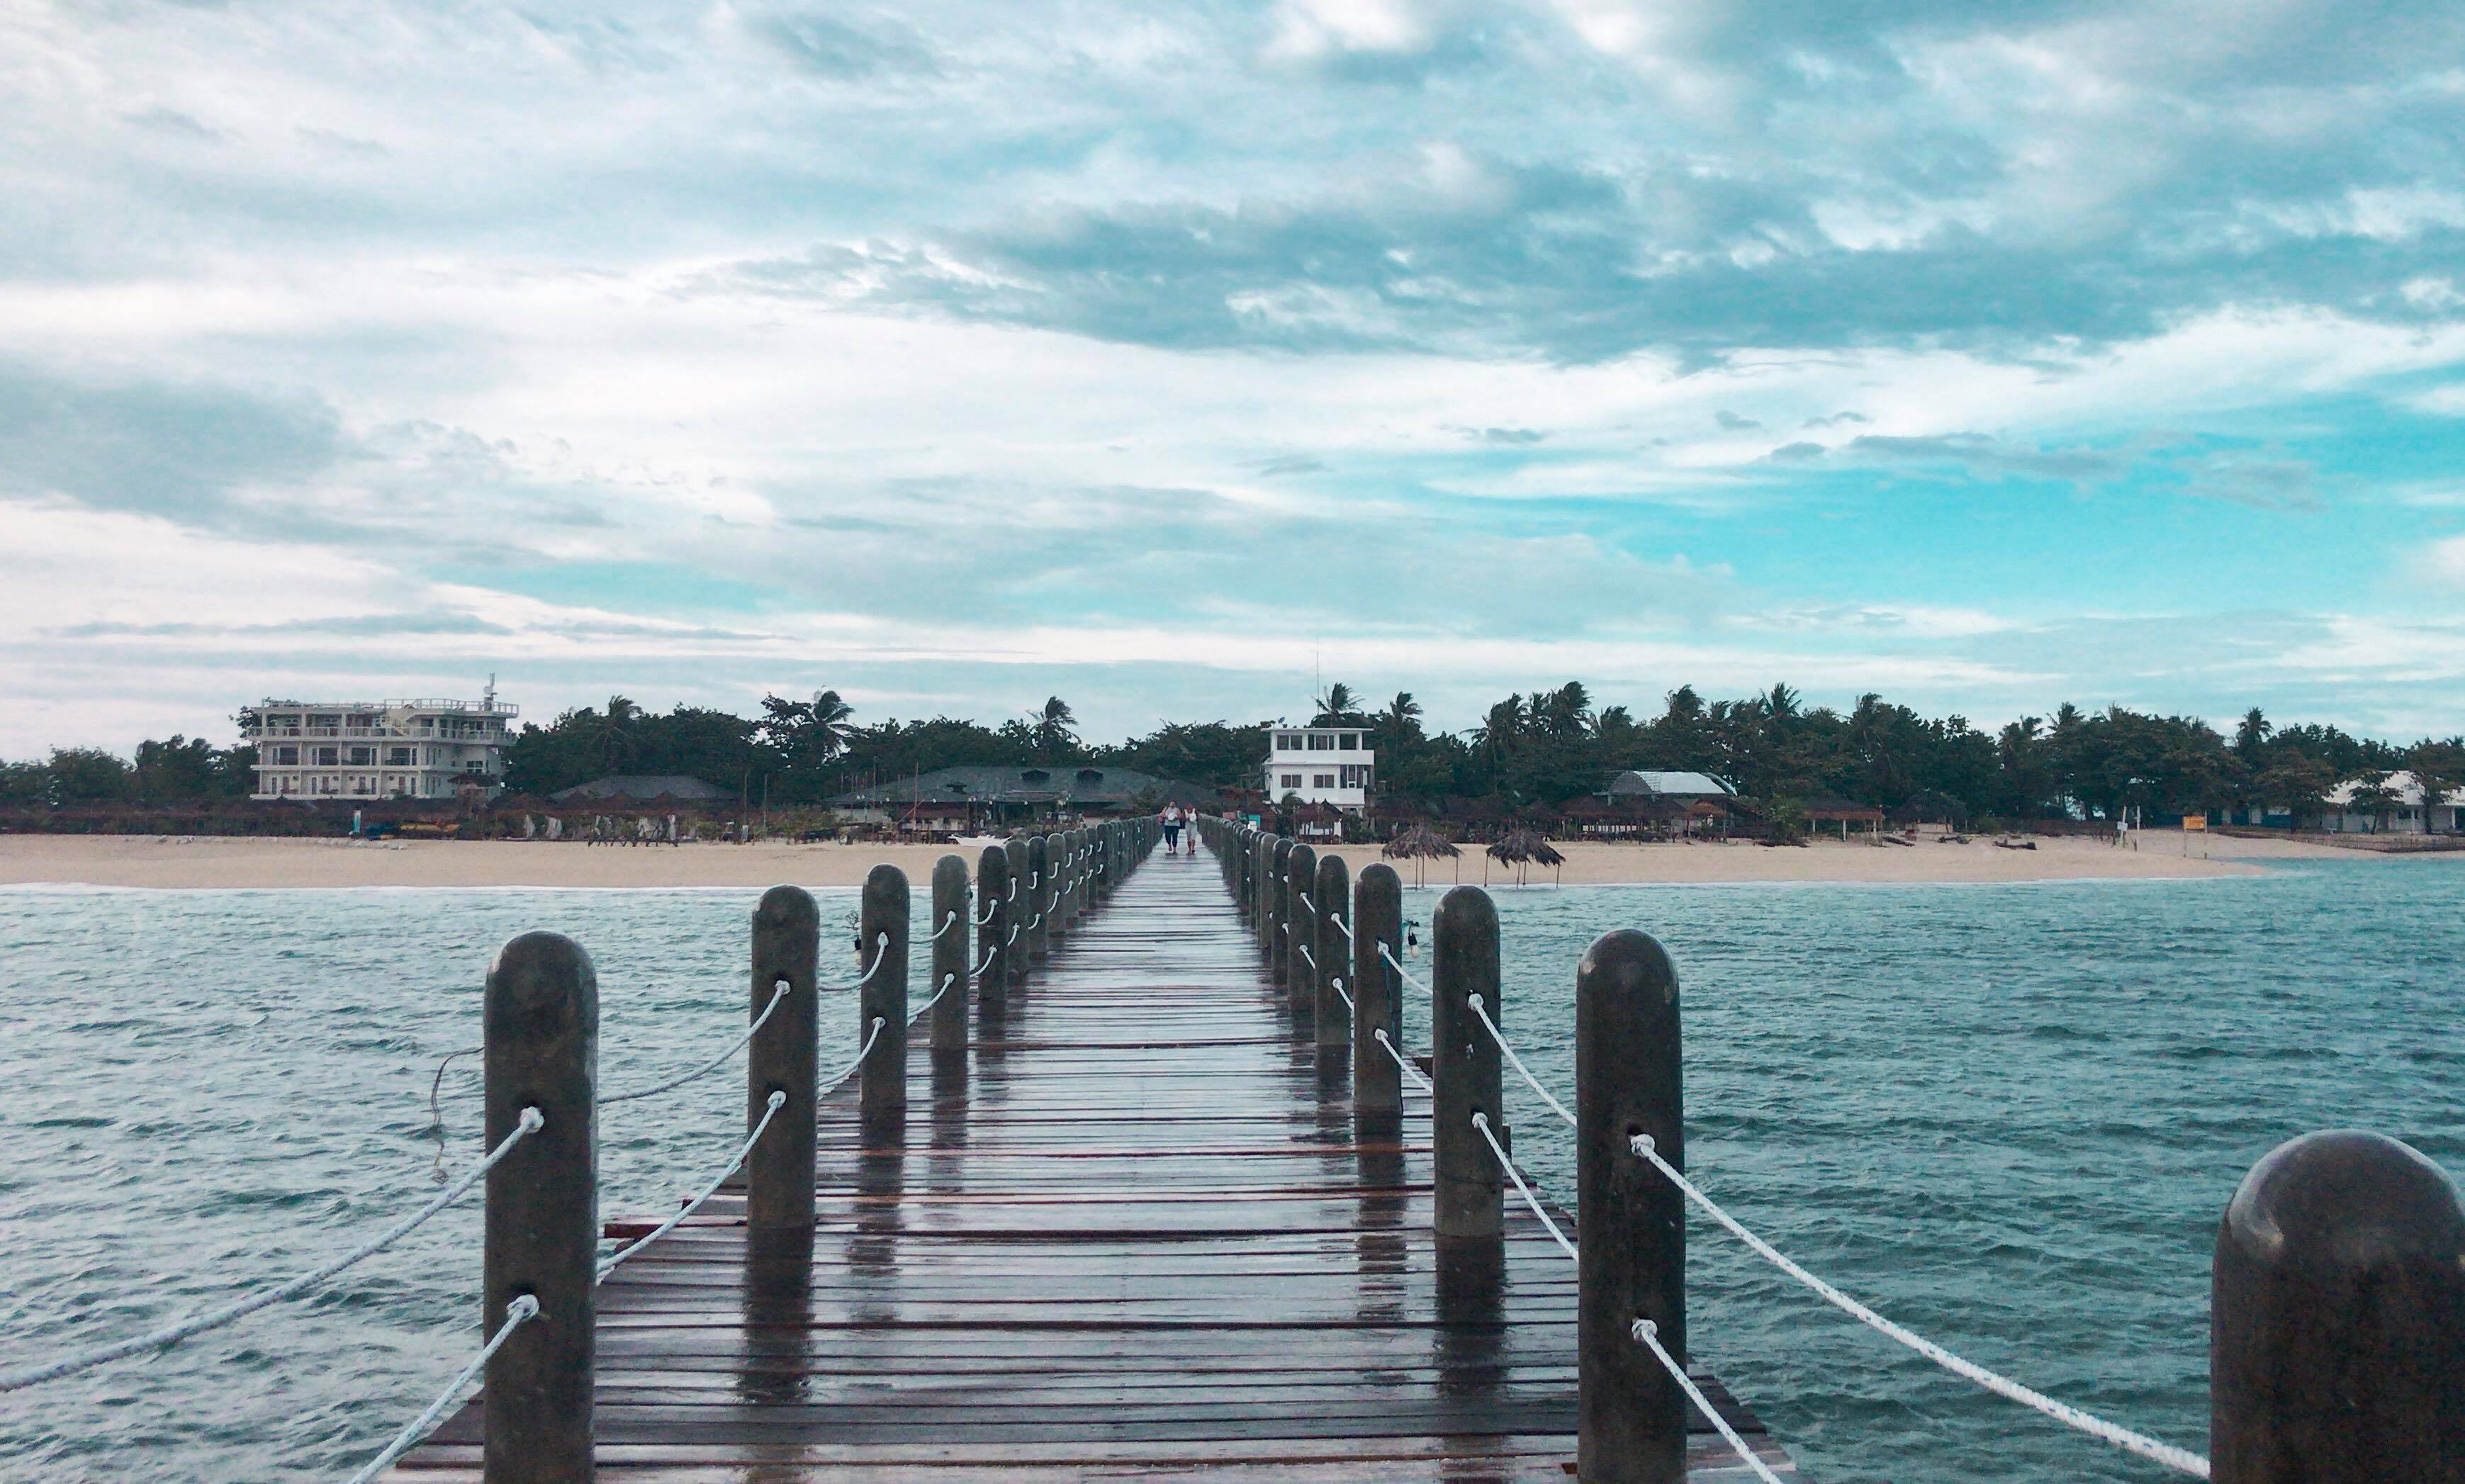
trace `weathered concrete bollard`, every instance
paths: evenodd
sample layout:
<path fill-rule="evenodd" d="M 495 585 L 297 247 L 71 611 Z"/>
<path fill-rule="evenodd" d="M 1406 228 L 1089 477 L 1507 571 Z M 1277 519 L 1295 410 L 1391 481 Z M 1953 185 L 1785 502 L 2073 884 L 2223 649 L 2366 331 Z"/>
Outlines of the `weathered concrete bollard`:
<path fill-rule="evenodd" d="M 2328 1131 L 2295 1138 L 2265 1156 L 2243 1179 L 2220 1225 L 2212 1268 L 2210 1476 L 2220 1484 L 2360 1484 L 2365 1481 L 2465 1481 L 2465 1205 L 2454 1183 L 2433 1163 L 2403 1142 L 2362 1131 Z"/>
<path fill-rule="evenodd" d="M 1674 966 L 1659 943 L 1643 933 L 1621 930 L 1593 942 L 1576 974 L 1576 1139 L 1579 1310 L 1578 1477 L 1586 1484 L 1682 1484 L 1686 1476 L 1688 1402 L 1670 1375 L 1631 1332 L 1637 1318 L 1653 1321 L 1658 1342 L 1682 1364 L 1686 1358 L 1684 1196 L 1632 1149 L 1632 1138 L 1648 1135 L 1660 1157 L 1683 1170 L 1682 1050 L 1678 989 Z"/>
<path fill-rule="evenodd" d="M 934 931 L 927 996 L 936 996 L 929 1025 L 928 1045 L 936 1054 L 963 1054 L 967 1048 L 971 946 L 968 926 L 972 917 L 967 865 L 958 854 L 945 854 L 937 861 L 931 877 Z"/>
<path fill-rule="evenodd" d="M 1318 909 L 1313 922 L 1318 971 L 1314 978 L 1314 1018 L 1315 1043 L 1321 1051 L 1350 1053 L 1351 1017 L 1344 996 L 1349 991 L 1345 982 L 1351 971 L 1351 955 L 1345 927 L 1352 909 L 1348 867 L 1340 856 L 1330 854 L 1318 862 L 1311 897 Z"/>
<path fill-rule="evenodd" d="M 983 964 L 976 989 L 984 1004 L 994 1007 L 1006 1003 L 1009 981 L 1009 940 L 1014 919 L 1010 892 L 1010 854 L 1002 845 L 987 846 L 980 853 L 977 877 L 978 918 L 982 919 L 976 929 L 977 962 Z"/>
<path fill-rule="evenodd" d="M 1028 881 L 1022 892 L 1028 923 L 1025 943 L 1032 971 L 1040 968 L 1049 955 L 1051 936 L 1051 908 L 1054 892 L 1055 864 L 1052 837 L 1046 834 L 1035 834 L 1028 840 Z"/>
<path fill-rule="evenodd" d="M 907 1010 L 910 903 L 908 881 L 902 872 L 885 863 L 872 868 L 863 889 L 860 907 L 861 966 L 865 973 L 859 994 L 858 1046 L 862 1046 L 879 1020 L 878 1037 L 859 1069 L 859 1110 L 867 1115 L 903 1110 L 906 1102 Z"/>
<path fill-rule="evenodd" d="M 1463 885 L 1450 892 L 1433 914 L 1432 1030 L 1432 1149 L 1436 1233 L 1446 1237 L 1492 1237 L 1502 1232 L 1504 1175 L 1472 1116 L 1484 1114 L 1493 1137 L 1511 1154 L 1512 1145 L 1502 1113 L 1501 1057 L 1498 1045 L 1468 1008 L 1469 997 L 1479 994 L 1490 1019 L 1504 1029 L 1499 994 L 1499 937 L 1496 908 L 1485 891 Z"/>
<path fill-rule="evenodd" d="M 1395 1058 L 1376 1042 L 1376 1032 L 1383 1030 L 1397 1055 L 1403 1053 L 1401 1011 L 1402 982 L 1379 950 L 1399 962 L 1403 951 L 1400 877 L 1392 868 L 1380 862 L 1364 868 L 1353 895 L 1352 922 L 1351 984 L 1356 1003 L 1353 1027 L 1354 1098 L 1359 1112 L 1391 1116 L 1401 1114 L 1403 1076 Z"/>
<path fill-rule="evenodd" d="M 1288 987 L 1288 1005 L 1297 1017 L 1304 1020 L 1315 1009 L 1316 975 L 1309 959 L 1314 956 L 1315 918 L 1309 894 L 1315 880 L 1317 860 L 1314 847 L 1297 843 L 1286 855 L 1281 955 L 1285 969 L 1279 981 Z"/>
<path fill-rule="evenodd" d="M 1260 948 L 1268 961 L 1271 983 L 1280 986 L 1286 983 L 1287 909 L 1286 870 L 1296 842 L 1277 835 L 1269 861 L 1265 887 L 1268 897 L 1268 916 Z"/>
<path fill-rule="evenodd" d="M 781 884 L 765 893 L 753 914 L 749 1012 L 757 1019 L 769 1010 L 747 1049 L 747 1134 L 767 1115 L 770 1093 L 783 1092 L 788 1099 L 745 1162 L 747 1227 L 788 1230 L 812 1229 L 816 1207 L 819 910 L 812 897 L 801 888 Z M 785 997 L 770 1005 L 784 986 Z"/>
<path fill-rule="evenodd" d="M 1007 909 L 1010 925 L 1017 931 L 1007 940 L 1006 961 L 1009 967 L 1009 983 L 1011 987 L 1023 986 L 1030 975 L 1028 922 L 1033 915 L 1032 908 L 1033 892 L 1030 882 L 1033 866 L 1031 842 L 1026 836 L 1012 835 L 1005 844 L 1009 873 L 1009 899 Z"/>
<path fill-rule="evenodd" d="M 494 1334 L 515 1298 L 527 1295 L 540 1306 L 536 1318 L 517 1327 L 485 1366 L 483 1473 L 488 1484 L 587 1484 L 593 1478 L 594 1327 L 598 1224 L 595 1149 L 595 1074 L 599 1016 L 595 971 L 588 953 L 564 935 L 532 931 L 502 945 L 488 975 L 484 992 L 484 1147 L 492 1149 L 511 1134 L 530 1108 L 543 1122 L 485 1176 L 482 1333 Z"/>

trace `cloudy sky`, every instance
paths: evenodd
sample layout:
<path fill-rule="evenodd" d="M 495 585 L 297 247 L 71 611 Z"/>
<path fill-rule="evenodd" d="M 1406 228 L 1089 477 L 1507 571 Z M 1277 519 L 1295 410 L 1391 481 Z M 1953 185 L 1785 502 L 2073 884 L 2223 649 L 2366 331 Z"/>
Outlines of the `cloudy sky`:
<path fill-rule="evenodd" d="M 489 672 L 532 717 L 611 693 L 749 710 L 764 692 L 846 691 L 862 715 L 1015 715 L 1058 691 L 1099 737 L 1179 718 L 1299 712 L 1315 676 L 1419 694 L 1450 727 L 1505 691 L 1578 677 L 1641 712 L 1677 682 L 1733 696 L 1784 680 L 1834 703 L 1866 690 L 1986 721 L 2107 700 L 2224 717 L 2248 704 L 2399 738 L 2465 726 L 2465 6 L 2215 0 L 2114 3 L 1317 0 L 773 6 L 753 0 L 428 5 L 14 1 L 0 23 L 0 756 L 183 730 L 222 737 L 245 698 L 475 694 Z"/>

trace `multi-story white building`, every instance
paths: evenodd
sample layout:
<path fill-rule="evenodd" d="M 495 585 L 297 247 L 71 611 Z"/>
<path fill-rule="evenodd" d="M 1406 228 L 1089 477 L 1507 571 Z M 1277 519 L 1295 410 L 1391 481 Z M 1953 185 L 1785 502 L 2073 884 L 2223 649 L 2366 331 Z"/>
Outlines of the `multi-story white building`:
<path fill-rule="evenodd" d="M 1270 751 L 1264 766 L 1264 790 L 1271 805 L 1297 796 L 1302 803 L 1324 804 L 1357 814 L 1365 809 L 1373 782 L 1374 757 L 1367 728 L 1336 726 L 1285 727 L 1270 727 Z"/>
<path fill-rule="evenodd" d="M 269 698 L 242 709 L 238 717 L 243 740 L 256 748 L 255 798 L 261 800 L 451 799 L 467 778 L 492 795 L 501 788 L 510 721 L 519 708 L 497 701 L 493 681 L 480 701 L 429 698 L 355 702 L 305 702 Z"/>

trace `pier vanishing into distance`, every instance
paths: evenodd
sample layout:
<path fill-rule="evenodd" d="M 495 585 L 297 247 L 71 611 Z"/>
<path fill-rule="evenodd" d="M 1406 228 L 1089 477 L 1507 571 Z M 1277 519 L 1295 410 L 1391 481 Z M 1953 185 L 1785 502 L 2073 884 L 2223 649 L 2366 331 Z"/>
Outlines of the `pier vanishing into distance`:
<path fill-rule="evenodd" d="M 1686 1169 L 1677 970 L 1644 932 L 1610 932 L 1566 970 L 1575 982 L 1575 1073 L 1563 1097 L 1514 1051 L 1497 910 L 1481 889 L 1456 887 L 1432 914 L 1426 981 L 1407 967 L 1399 878 L 1255 830 L 1201 820 L 1201 853 L 1156 857 L 1156 824 L 1134 819 L 1009 840 L 934 869 L 921 934 L 904 875 L 877 866 L 861 897 L 855 1044 L 824 1049 L 821 914 L 809 892 L 773 887 L 752 914 L 746 1033 L 677 1078 L 609 1092 L 598 1081 L 596 973 L 584 947 L 556 933 L 524 933 L 499 950 L 484 993 L 485 1155 L 424 1206 L 319 1269 L 172 1325 L 0 1374 L 1 1393 L 147 1354 L 322 1287 L 476 1188 L 484 1188 L 483 1342 L 464 1371 L 351 1477 L 429 1483 L 1049 1481 L 1172 1475 L 1355 1484 L 1415 1480 L 1634 1484 L 1798 1479 L 1791 1456 L 1716 1378 L 1687 1364 L 1686 1225 L 1742 1243 L 1805 1289 L 1810 1324 L 1833 1307 L 1964 1379 L 2144 1462 L 2145 1470 L 2249 1484 L 2465 1483 L 2465 1202 L 2436 1164 L 2392 1139 L 2341 1130 L 2291 1140 L 2254 1164 L 2221 1219 L 2214 1258 L 2208 1456 L 2094 1416 L 1915 1335 L 1799 1266 L 1720 1204 Z M 744 1139 L 717 1151 L 674 1210 L 601 1219 L 594 1145 L 600 1106 L 719 1095 L 744 1059 Z M 1554 1205 L 1515 1163 L 1503 1099 L 1509 1072 L 1575 1141 L 1574 1210 Z M 1403 1044 L 1405 995 L 1428 997 L 1432 1051 Z"/>

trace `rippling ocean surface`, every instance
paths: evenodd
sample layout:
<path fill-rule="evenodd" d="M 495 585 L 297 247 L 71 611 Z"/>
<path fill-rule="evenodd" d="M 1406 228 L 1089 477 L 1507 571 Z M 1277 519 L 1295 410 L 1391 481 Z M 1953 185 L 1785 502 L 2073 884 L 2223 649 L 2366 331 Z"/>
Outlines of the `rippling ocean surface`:
<path fill-rule="evenodd" d="M 1995 886 L 1753 886 L 1502 890 L 1506 1027 L 1539 1075 L 1570 1089 L 1571 968 L 1592 936 L 1629 925 L 1659 935 L 1678 963 L 1685 998 L 1691 1172 L 1712 1194 L 1817 1272 L 1967 1356 L 2139 1429 L 2205 1449 L 2208 1262 L 2215 1223 L 2241 1172 L 2279 1140 L 2324 1126 L 2372 1127 L 2465 1169 L 2465 860 L 2325 862 L 2247 879 Z M 602 976 L 602 1084 L 616 1091 L 684 1070 L 742 1032 L 746 920 L 757 893 L 742 891 L 0 891 L 0 1369 L 144 1329 L 313 1265 L 411 1208 L 477 1153 L 476 1068 L 455 1061 L 430 1105 L 440 1057 L 477 1043 L 480 976 L 500 941 L 534 926 L 568 931 L 591 949 Z M 344 1477 L 432 1396 L 478 1343 L 476 1200 L 307 1298 L 167 1353 L 0 1398 L 0 1478 L 318 1481 Z M 1972 1389 L 1833 1312 L 1699 1221 L 1690 1237 L 1694 1343 L 1820 1480 L 2156 1479 L 2163 1473 Z M 605 1211 L 665 1209 L 742 1134 L 738 1070 L 602 1118 Z M 1519 1155 L 1564 1200 L 1573 1191 L 1563 1131 L 1509 1076 Z M 851 979 L 855 893 L 823 893 L 829 961 Z M 854 1046 L 854 996 L 839 998 L 824 1034 Z M 1436 891 L 1410 893 L 1408 912 L 1426 922 Z"/>

